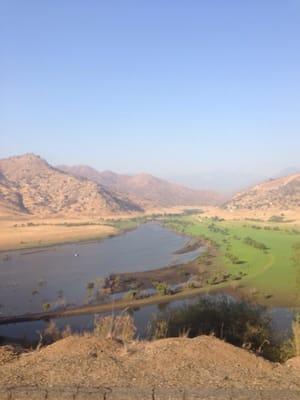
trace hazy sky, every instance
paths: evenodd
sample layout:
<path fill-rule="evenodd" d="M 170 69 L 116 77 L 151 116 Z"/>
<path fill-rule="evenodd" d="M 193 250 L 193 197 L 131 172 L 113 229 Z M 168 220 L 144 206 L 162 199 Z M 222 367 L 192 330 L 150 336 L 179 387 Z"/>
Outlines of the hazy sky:
<path fill-rule="evenodd" d="M 122 172 L 144 171 L 165 176 L 194 175 L 212 171 L 232 171 L 240 173 L 266 174 L 299 164 L 300 136 L 300 0 L 180 0 L 119 0 L 59 0 L 29 1 L 1 0 L 0 5 L 0 157 L 27 152 L 35 152 L 55 164 L 85 163 L 100 169 L 110 169 Z"/>

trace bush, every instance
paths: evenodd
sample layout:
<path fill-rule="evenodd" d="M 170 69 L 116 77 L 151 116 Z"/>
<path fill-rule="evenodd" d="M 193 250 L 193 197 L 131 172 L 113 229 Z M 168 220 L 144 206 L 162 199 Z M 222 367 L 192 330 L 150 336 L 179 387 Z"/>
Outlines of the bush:
<path fill-rule="evenodd" d="M 42 345 L 48 345 L 62 338 L 61 333 L 54 320 L 50 320 L 46 327 L 40 334 L 40 342 L 38 347 L 40 347 Z"/>
<path fill-rule="evenodd" d="M 274 215 L 270 217 L 269 220 L 271 222 L 283 222 L 284 220 L 284 216 L 282 215 Z"/>
<path fill-rule="evenodd" d="M 127 292 L 126 292 L 123 297 L 124 299 L 129 300 L 133 300 L 137 299 L 139 295 L 139 291 L 135 290 L 131 290 Z"/>
<path fill-rule="evenodd" d="M 156 290 L 159 294 L 165 296 L 163 295 L 168 295 L 170 293 L 170 289 L 167 283 L 162 282 L 158 282 L 154 284 L 154 286 Z"/>
<path fill-rule="evenodd" d="M 151 339 L 155 340 L 162 339 L 167 337 L 168 329 L 168 321 L 163 319 L 159 319 L 159 318 L 151 325 L 150 329 L 151 333 Z"/>
<path fill-rule="evenodd" d="M 273 339 L 271 321 L 265 309 L 261 306 L 250 304 L 244 301 L 234 301 L 229 298 L 224 296 L 216 299 L 208 296 L 202 298 L 194 304 L 184 306 L 181 308 L 162 313 L 153 320 L 150 332 L 155 339 L 157 330 L 162 321 L 167 321 L 167 325 L 165 337 L 178 337 L 184 332 L 188 332 L 188 337 L 195 337 L 203 334 L 208 335 L 212 334 L 234 345 L 246 348 L 255 352 L 273 361 L 284 361 L 293 355 L 292 347 L 289 342 L 278 343 Z"/>
<path fill-rule="evenodd" d="M 101 337 L 114 339 L 122 341 L 125 344 L 133 340 L 136 333 L 136 329 L 133 318 L 129 314 L 121 315 L 114 316 L 113 315 L 101 317 L 95 317 L 94 324 L 94 334 Z"/>
<path fill-rule="evenodd" d="M 268 251 L 268 247 L 263 243 L 257 241 L 249 237 L 245 237 L 247 238 L 244 238 L 244 243 L 249 245 L 260 250 Z"/>

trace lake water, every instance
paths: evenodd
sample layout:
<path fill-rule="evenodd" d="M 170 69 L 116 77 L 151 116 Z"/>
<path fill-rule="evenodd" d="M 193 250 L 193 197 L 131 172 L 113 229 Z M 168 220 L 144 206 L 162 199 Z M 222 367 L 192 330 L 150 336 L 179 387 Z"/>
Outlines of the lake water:
<path fill-rule="evenodd" d="M 155 223 L 148 223 L 140 226 L 136 229 L 115 237 L 97 242 L 56 246 L 51 248 L 4 253 L 0 254 L 0 315 L 14 315 L 29 312 L 41 312 L 43 303 L 50 303 L 54 309 L 62 304 L 71 305 L 81 305 L 87 301 L 88 294 L 86 289 L 88 283 L 107 276 L 112 273 L 142 271 L 155 269 L 189 261 L 199 256 L 204 249 L 200 249 L 184 254 L 174 254 L 188 242 L 188 237 L 177 234 Z M 19 337 L 27 332 L 26 324 L 20 324 L 14 331 Z M 4 334 L 7 327 L 0 327 L 0 336 Z"/>

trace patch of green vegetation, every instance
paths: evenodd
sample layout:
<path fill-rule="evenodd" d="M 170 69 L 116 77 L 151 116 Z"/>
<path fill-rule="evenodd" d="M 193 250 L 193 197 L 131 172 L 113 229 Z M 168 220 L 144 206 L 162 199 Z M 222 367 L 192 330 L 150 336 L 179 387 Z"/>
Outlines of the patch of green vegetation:
<path fill-rule="evenodd" d="M 154 285 L 155 289 L 160 295 L 164 296 L 170 293 L 170 289 L 168 284 L 164 282 L 155 282 Z"/>
<path fill-rule="evenodd" d="M 191 216 L 179 216 L 165 219 L 166 226 L 181 233 L 206 239 L 207 243 L 218 249 L 218 256 L 213 260 L 217 271 L 222 271 L 230 275 L 225 281 L 221 278 L 221 272 L 216 272 L 207 284 L 222 287 L 242 287 L 243 293 L 252 296 L 255 292 L 255 298 L 263 303 L 284 306 L 295 306 L 300 304 L 300 265 L 299 246 L 300 240 L 299 231 L 294 225 L 287 229 L 281 225 L 271 228 L 263 224 L 250 225 L 242 221 L 228 221 L 206 218 L 199 220 Z"/>
<path fill-rule="evenodd" d="M 271 319 L 265 308 L 261 306 L 248 303 L 244 301 L 231 301 L 227 297 L 215 298 L 203 297 L 195 303 L 189 304 L 176 309 L 168 309 L 159 314 L 152 320 L 150 332 L 151 339 L 158 339 L 168 337 L 176 337 L 184 335 L 191 338 L 203 334 L 208 335 L 212 334 L 236 346 L 242 347 L 251 350 L 272 361 L 283 362 L 296 355 L 299 350 L 299 325 L 295 323 L 292 337 L 288 339 L 284 337 L 279 339 L 274 337 Z"/>
<path fill-rule="evenodd" d="M 125 231 L 137 228 L 140 224 L 147 222 L 147 218 L 145 217 L 135 217 L 137 218 L 125 219 L 121 219 L 107 220 L 102 224 L 109 226 L 111 226 L 121 231 Z"/>

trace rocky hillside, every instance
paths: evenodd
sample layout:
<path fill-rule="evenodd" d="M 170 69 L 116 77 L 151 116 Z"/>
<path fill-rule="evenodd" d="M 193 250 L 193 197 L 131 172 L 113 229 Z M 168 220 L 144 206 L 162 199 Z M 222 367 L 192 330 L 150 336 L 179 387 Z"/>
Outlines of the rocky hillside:
<path fill-rule="evenodd" d="M 102 216 L 125 212 L 138 211 L 142 209 L 125 197 L 112 192 L 105 188 L 101 185 L 89 180 L 75 177 L 50 166 L 46 161 L 33 154 L 25 154 L 27 155 L 18 156 L 0 160 L 0 207 L 7 209 L 39 216 L 66 215 L 97 215 Z"/>
<path fill-rule="evenodd" d="M 0 171 L 0 210 L 1 214 L 21 213 L 26 212 L 25 205 L 24 207 L 22 195 L 18 191 L 17 187 L 13 183 L 8 181 Z"/>
<path fill-rule="evenodd" d="M 237 348 L 211 336 L 201 336 L 194 339 L 180 338 L 166 339 L 150 342 L 145 341 L 132 343 L 125 347 L 119 342 L 86 334 L 82 336 L 70 336 L 38 351 L 18 353 L 6 347 L 0 347 L 0 387 L 27 387 L 57 389 L 66 388 L 78 390 L 78 386 L 85 389 L 98 388 L 99 397 L 90 398 L 129 399 L 243 399 L 298 399 L 300 388 L 298 359 L 282 365 L 271 363 L 243 349 Z M 101 388 L 113 394 L 120 388 L 127 388 L 123 396 L 101 397 Z M 183 388 L 187 390 L 187 396 L 182 395 Z M 70 393 L 68 398 L 76 399 Z M 158 393 L 163 388 L 165 392 Z M 190 397 L 191 390 L 195 391 Z"/>
<path fill-rule="evenodd" d="M 229 202 L 225 204 L 226 208 L 234 210 L 239 209 L 245 209 L 254 210 L 258 209 L 265 210 L 270 209 L 287 210 L 300 209 L 300 173 L 298 173 L 276 179 L 271 179 L 268 181 L 257 185 L 250 189 L 235 195 Z"/>
<path fill-rule="evenodd" d="M 71 167 L 65 166 L 59 166 L 58 168 L 79 177 L 85 177 L 103 185 L 109 189 L 122 193 L 130 197 L 132 200 L 137 202 L 144 207 L 165 207 L 185 205 L 193 205 L 197 206 L 201 205 L 216 204 L 219 198 L 215 192 L 194 190 L 177 184 L 175 184 L 148 174 L 143 173 L 135 175 L 127 175 L 119 174 L 109 171 L 100 172 L 88 166 L 75 166 Z"/>

